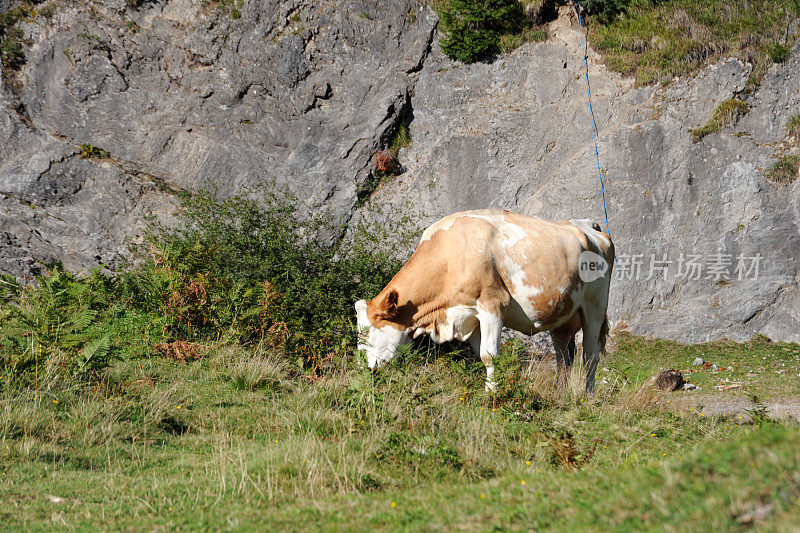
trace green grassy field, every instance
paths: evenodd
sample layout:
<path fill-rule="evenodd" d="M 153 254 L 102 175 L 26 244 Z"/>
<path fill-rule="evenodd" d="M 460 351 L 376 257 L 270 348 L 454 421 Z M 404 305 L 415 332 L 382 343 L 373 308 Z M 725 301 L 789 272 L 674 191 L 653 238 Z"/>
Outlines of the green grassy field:
<path fill-rule="evenodd" d="M 293 370 L 273 348 L 214 347 L 200 360 L 184 362 L 158 357 L 117 361 L 104 371 L 101 382 L 78 381 L 53 368 L 43 369 L 33 386 L 6 384 L 0 399 L 0 518 L 6 529 L 196 529 L 277 528 L 290 530 L 449 529 L 676 529 L 691 524 L 702 529 L 738 529 L 753 525 L 776 530 L 800 520 L 800 429 L 793 421 L 770 422 L 748 394 L 755 393 L 760 404 L 776 400 L 800 403 L 800 346 L 757 339 L 745 344 L 722 342 L 693 346 L 621 335 L 613 352 L 601 361 L 597 395 L 588 398 L 578 392 L 579 373 L 566 393 L 555 393 L 551 360 L 536 361 L 530 377 L 521 377 L 526 364 L 519 344 L 507 344 L 498 363 L 499 391 L 494 395 L 483 392 L 482 365 L 470 354 L 436 354 L 417 348 L 375 376 L 345 358 L 323 376 Z M 688 369 L 697 355 L 731 371 L 702 370 L 689 375 L 702 391 L 656 393 L 646 381 L 663 367 Z M 746 406 L 740 413 L 705 414 L 697 405 L 734 395 Z M 726 378 L 746 383 L 747 390 L 714 391 L 713 385 Z"/>

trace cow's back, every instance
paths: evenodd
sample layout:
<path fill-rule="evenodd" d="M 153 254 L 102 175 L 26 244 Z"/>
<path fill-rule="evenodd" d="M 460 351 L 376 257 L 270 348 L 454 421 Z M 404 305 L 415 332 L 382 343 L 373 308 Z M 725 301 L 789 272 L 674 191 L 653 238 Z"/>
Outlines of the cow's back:
<path fill-rule="evenodd" d="M 451 293 L 447 299 L 455 304 L 462 304 L 473 298 L 503 308 L 504 322 L 508 327 L 530 333 L 554 328 L 567 320 L 582 302 L 588 287 L 580 280 L 579 267 L 581 252 L 591 251 L 605 257 L 613 253 L 610 241 L 602 235 L 591 235 L 570 221 L 557 222 L 500 210 L 476 210 L 453 214 L 438 221 L 424 232 L 418 252 L 435 259 L 437 271 L 445 275 L 438 286 Z"/>

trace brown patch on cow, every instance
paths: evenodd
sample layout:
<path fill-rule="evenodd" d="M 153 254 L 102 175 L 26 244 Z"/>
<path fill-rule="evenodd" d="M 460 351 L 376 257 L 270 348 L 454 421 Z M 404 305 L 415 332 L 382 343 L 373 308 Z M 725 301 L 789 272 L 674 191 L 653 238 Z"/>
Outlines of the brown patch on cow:
<path fill-rule="evenodd" d="M 532 298 L 532 303 L 538 314 L 537 318 L 542 324 L 546 328 L 560 322 L 567 316 L 571 314 L 575 311 L 575 305 L 570 293 L 575 287 L 571 285 L 567 289 L 564 294 L 560 293 L 557 288 L 548 287 L 541 293 Z"/>
<path fill-rule="evenodd" d="M 398 317 L 398 298 L 399 298 L 397 290 L 391 289 L 380 302 L 376 311 L 376 316 L 382 319 L 390 321 Z"/>

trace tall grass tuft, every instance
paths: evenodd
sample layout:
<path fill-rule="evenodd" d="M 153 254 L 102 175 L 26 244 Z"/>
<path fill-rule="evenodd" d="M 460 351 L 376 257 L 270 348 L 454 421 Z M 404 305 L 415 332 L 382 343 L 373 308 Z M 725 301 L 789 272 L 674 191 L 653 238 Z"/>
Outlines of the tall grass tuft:
<path fill-rule="evenodd" d="M 714 133 L 718 133 L 725 127 L 732 123 L 739 117 L 747 113 L 748 109 L 748 105 L 744 102 L 734 98 L 722 102 L 715 110 L 711 118 L 707 124 L 699 128 L 690 130 L 691 137 L 693 142 L 698 142 L 708 135 Z"/>

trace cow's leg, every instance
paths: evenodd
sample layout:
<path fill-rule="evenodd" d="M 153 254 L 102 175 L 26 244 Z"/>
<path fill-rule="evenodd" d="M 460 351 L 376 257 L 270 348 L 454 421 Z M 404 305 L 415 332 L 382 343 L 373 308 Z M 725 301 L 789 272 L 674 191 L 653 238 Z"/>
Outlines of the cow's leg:
<path fill-rule="evenodd" d="M 472 333 L 469 338 L 469 343 L 475 354 L 480 356 L 481 337 L 480 332 L 480 327 L 478 326 Z"/>
<path fill-rule="evenodd" d="M 574 332 L 571 325 L 565 325 L 551 331 L 551 336 L 555 350 L 557 371 L 556 380 L 556 385 L 557 389 L 563 388 L 567 383 L 569 372 L 574 361 L 575 349 Z"/>
<path fill-rule="evenodd" d="M 603 315 L 598 316 L 584 311 L 582 315 L 583 343 L 583 360 L 586 371 L 586 391 L 590 393 L 594 393 L 595 383 L 595 374 L 600 355 L 600 348 L 599 339 L 604 319 Z"/>
<path fill-rule="evenodd" d="M 494 378 L 494 372 L 493 359 L 499 352 L 502 329 L 502 321 L 500 317 L 484 311 L 479 310 L 477 317 L 479 321 L 479 332 L 479 355 L 486 368 L 486 383 L 485 387 L 486 391 L 492 392 L 496 392 L 496 384 Z"/>

